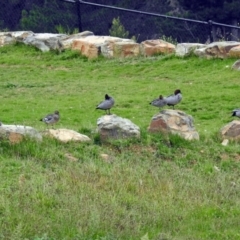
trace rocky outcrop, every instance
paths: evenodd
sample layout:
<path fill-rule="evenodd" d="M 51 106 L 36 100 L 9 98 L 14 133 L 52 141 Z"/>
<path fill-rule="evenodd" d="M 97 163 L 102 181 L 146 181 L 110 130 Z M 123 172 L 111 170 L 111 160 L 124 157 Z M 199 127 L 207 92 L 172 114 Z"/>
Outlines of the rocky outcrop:
<path fill-rule="evenodd" d="M 160 39 L 155 39 L 157 40 L 148 40 L 141 42 L 140 47 L 141 54 L 145 56 L 150 56 L 158 54 L 167 54 L 174 53 L 176 48 L 175 45 Z"/>
<path fill-rule="evenodd" d="M 101 55 L 108 58 L 119 58 L 143 56 L 150 56 L 158 54 L 168 54 L 175 53 L 176 56 L 184 57 L 189 55 L 192 53 L 200 57 L 209 58 L 224 58 L 233 57 L 240 58 L 240 42 L 232 41 L 214 42 L 209 44 L 191 43 L 181 43 L 176 46 L 173 44 L 160 39 L 152 39 L 141 42 L 140 44 L 131 39 L 125 39 L 117 37 L 107 36 L 95 36 L 93 32 L 87 31 L 71 35 L 63 34 L 41 33 L 34 33 L 30 31 L 17 31 L 15 32 L 0 32 L 0 47 L 9 44 L 20 42 L 33 46 L 44 52 L 52 50 L 56 50 L 60 52 L 66 49 L 71 49 L 79 51 L 83 55 L 89 58 L 96 58 Z"/>
<path fill-rule="evenodd" d="M 208 59 L 213 58 L 226 58 L 230 56 L 229 52 L 230 52 L 231 49 L 235 47 L 240 46 L 240 42 L 230 41 L 224 41 L 222 42 L 214 42 L 209 44 L 202 48 L 197 48 L 199 49 L 194 50 L 194 54 L 200 57 L 203 57 Z"/>
<path fill-rule="evenodd" d="M 185 113 L 179 110 L 162 110 L 162 111 L 154 116 L 153 117 L 148 128 L 148 131 L 154 133 L 156 132 L 160 132 L 166 134 L 170 133 L 173 134 L 177 134 L 184 138 L 184 139 L 191 140 L 199 140 L 199 135 L 197 131 L 195 129 L 193 124 L 193 120 L 192 116 L 188 115 Z"/>
<path fill-rule="evenodd" d="M 108 139 L 118 139 L 136 137 L 140 137 L 140 128 L 129 120 L 124 118 L 122 118 L 114 114 L 112 115 L 106 115 L 101 117 L 97 120 L 98 132 L 99 132 L 101 141 L 104 141 Z"/>
<path fill-rule="evenodd" d="M 0 127 L 0 139 L 6 139 L 10 141 L 12 143 L 17 143 L 21 142 L 24 138 L 25 137 L 26 137 L 39 141 L 43 140 L 42 139 L 42 135 L 35 129 L 29 126 L 15 125 L 9 125 L 1 124 Z"/>
<path fill-rule="evenodd" d="M 236 70 L 240 70 L 240 60 L 238 60 L 232 65 L 232 69 Z"/>
<path fill-rule="evenodd" d="M 45 137 L 46 136 L 49 136 L 54 138 L 62 142 L 66 143 L 71 141 L 78 142 L 84 142 L 92 140 L 88 137 L 89 136 L 84 135 L 72 130 L 68 129 L 49 129 L 44 132 Z"/>
<path fill-rule="evenodd" d="M 233 121 L 224 126 L 220 131 L 220 134 L 223 139 L 236 140 L 240 140 L 240 121 L 236 120 L 233 120 Z"/>
<path fill-rule="evenodd" d="M 207 47 L 206 46 L 205 44 L 195 43 L 179 43 L 178 45 L 177 43 L 175 54 L 176 56 L 183 57 L 188 56 L 194 53 L 194 50 L 201 48 Z"/>

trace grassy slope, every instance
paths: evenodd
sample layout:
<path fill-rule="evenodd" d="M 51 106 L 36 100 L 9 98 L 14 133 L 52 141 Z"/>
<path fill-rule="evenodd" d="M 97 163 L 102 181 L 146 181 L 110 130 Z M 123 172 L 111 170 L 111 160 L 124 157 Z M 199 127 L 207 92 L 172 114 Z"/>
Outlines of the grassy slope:
<path fill-rule="evenodd" d="M 73 129 L 89 135 L 94 141 L 89 144 L 63 144 L 47 139 L 41 143 L 27 141 L 15 146 L 1 141 L 0 148 L 0 177 L 1 181 L 0 196 L 0 239 L 139 239 L 146 234 L 152 239 L 239 239 L 240 190 L 239 183 L 239 166 L 240 152 L 238 143 L 232 143 L 226 147 L 221 146 L 217 133 L 221 127 L 230 121 L 231 109 L 238 107 L 239 73 L 230 69 L 235 60 L 206 60 L 192 57 L 181 59 L 173 57 L 162 57 L 116 60 L 101 60 L 89 61 L 69 51 L 60 54 L 50 53 L 42 53 L 26 46 L 20 45 L 0 48 L 1 121 L 6 124 L 23 124 L 32 126 L 40 130 L 46 127 L 38 120 L 47 113 L 57 109 L 61 112 L 61 120 L 58 126 Z M 147 103 L 160 94 L 167 95 L 177 88 L 181 88 L 184 97 L 178 108 L 193 116 L 201 138 L 199 142 L 187 142 L 174 135 L 167 139 L 161 136 L 147 134 L 146 130 L 151 118 L 158 110 Z M 108 145 L 99 145 L 98 137 L 95 133 L 97 118 L 103 114 L 93 108 L 102 100 L 105 93 L 113 95 L 117 103 L 112 110 L 117 115 L 128 118 L 141 127 L 143 137 L 139 140 L 113 142 Z M 112 163 L 104 162 L 100 156 L 101 152 L 109 154 Z M 75 157 L 78 161 L 70 161 L 65 157 L 66 153 Z"/>

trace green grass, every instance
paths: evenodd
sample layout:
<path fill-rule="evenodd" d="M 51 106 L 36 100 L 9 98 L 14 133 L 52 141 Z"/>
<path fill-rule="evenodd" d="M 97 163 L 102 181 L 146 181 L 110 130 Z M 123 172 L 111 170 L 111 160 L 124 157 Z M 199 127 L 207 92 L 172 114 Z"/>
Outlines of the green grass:
<path fill-rule="evenodd" d="M 6 124 L 22 124 L 31 126 L 41 131 L 46 126 L 38 120 L 46 114 L 56 109 L 60 111 L 61 119 L 57 126 L 72 129 L 88 135 L 93 140 L 89 143 L 60 143 L 52 139 L 45 138 L 42 143 L 26 140 L 14 146 L 3 140 L 0 144 L 0 239 L 29 239 L 38 240 L 73 239 L 94 240 L 147 239 L 151 240 L 170 239 L 182 240 L 219 239 L 239 239 L 240 191 L 239 168 L 240 152 L 238 142 L 232 142 L 224 148 L 218 135 L 219 129 L 232 120 L 230 111 L 239 106 L 238 100 L 240 88 L 239 82 L 239 72 L 230 69 L 236 59 L 219 59 L 207 60 L 195 57 L 181 58 L 170 56 L 157 56 L 148 58 L 128 59 L 103 59 L 89 60 L 75 52 L 66 51 L 59 54 L 54 52 L 43 53 L 33 48 L 18 44 L 0 48 L 0 56 L 1 121 Z M 160 94 L 167 95 L 173 92 L 177 87 L 183 92 L 183 101 L 176 107 L 193 116 L 195 121 L 195 126 L 200 135 L 200 141 L 189 142 L 177 136 L 166 137 L 156 134 L 148 134 L 146 130 L 153 115 L 159 111 L 148 103 Z M 95 110 L 95 106 L 103 99 L 105 93 L 112 95 L 116 102 L 112 112 L 122 117 L 128 118 L 141 128 L 141 139 L 113 141 L 107 144 L 101 144 L 96 129 L 96 121 L 104 112 Z M 109 162 L 101 158 L 102 153 L 109 155 Z M 74 161 L 68 158 L 67 154 L 75 157 Z"/>

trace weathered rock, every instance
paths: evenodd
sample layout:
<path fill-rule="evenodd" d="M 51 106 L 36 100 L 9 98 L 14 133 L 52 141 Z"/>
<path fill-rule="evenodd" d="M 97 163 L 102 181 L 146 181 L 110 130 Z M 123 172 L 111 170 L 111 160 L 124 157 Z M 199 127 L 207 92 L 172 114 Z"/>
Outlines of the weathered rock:
<path fill-rule="evenodd" d="M 191 140 L 199 140 L 199 135 L 197 131 L 195 129 L 193 124 L 193 120 L 192 116 L 188 115 L 185 113 L 179 110 L 162 110 L 162 111 L 154 116 L 153 117 L 149 126 L 148 129 L 149 132 L 157 132 L 166 133 L 177 134 L 184 138 L 184 139 Z"/>
<path fill-rule="evenodd" d="M 229 52 L 233 47 L 240 46 L 240 42 L 230 41 L 225 41 L 223 42 L 214 42 L 210 44 L 206 45 L 206 47 L 200 48 L 194 50 L 194 54 L 200 57 L 204 57 L 209 59 L 212 58 L 225 58 L 229 57 Z"/>
<path fill-rule="evenodd" d="M 64 38 L 61 42 L 63 47 L 63 49 L 68 49 L 72 48 L 72 44 L 74 40 L 78 39 L 82 39 L 87 37 L 89 36 L 93 36 L 94 34 L 94 33 L 89 31 L 85 31 L 80 33 L 74 34 L 73 34 L 69 36 L 65 39 Z"/>
<path fill-rule="evenodd" d="M 223 139 L 236 140 L 240 140 L 240 121 L 238 120 L 233 120 L 233 121 L 224 126 L 220 131 L 220 134 Z"/>
<path fill-rule="evenodd" d="M 3 139 L 7 139 L 12 143 L 17 143 L 22 141 L 24 137 L 28 137 L 32 139 L 34 139 L 40 141 L 42 140 L 42 136 L 37 130 L 33 128 L 28 126 L 16 125 L 7 125 L 1 124 L 0 127 L 0 138 Z"/>
<path fill-rule="evenodd" d="M 148 40 L 141 42 L 140 47 L 141 54 L 145 56 L 151 56 L 157 54 L 164 53 L 162 54 L 167 54 L 175 52 L 175 45 L 168 42 L 164 41 L 160 39 L 155 39 L 157 40 Z"/>
<path fill-rule="evenodd" d="M 116 42 L 113 47 L 113 56 L 116 57 L 123 57 L 121 58 L 130 57 L 135 57 L 140 55 L 140 48 L 138 43 L 130 42 Z"/>
<path fill-rule="evenodd" d="M 105 115 L 101 117 L 97 120 L 98 131 L 100 134 L 100 138 L 103 142 L 104 141 L 108 139 L 119 139 L 135 137 L 140 137 L 140 128 L 129 120 L 125 118 L 122 118 L 114 114 L 112 115 Z"/>
<path fill-rule="evenodd" d="M 0 47 L 2 47 L 6 45 L 11 44 L 16 42 L 15 38 L 14 38 L 9 34 L 4 34 L 0 33 Z"/>
<path fill-rule="evenodd" d="M 9 44 L 15 43 L 17 41 L 21 41 L 30 35 L 31 35 L 34 33 L 30 31 L 16 31 L 14 32 L 0 32 L 0 46 L 3 46 Z"/>
<path fill-rule="evenodd" d="M 39 49 L 44 52 L 46 52 L 52 50 L 56 50 L 60 51 L 63 50 L 63 45 L 61 41 L 67 38 L 69 36 L 65 34 L 60 34 L 42 33 L 37 33 L 39 34 L 34 34 L 29 36 L 23 40 L 23 43 L 27 44 L 25 45 L 30 45 L 35 47 Z"/>
<path fill-rule="evenodd" d="M 90 141 L 90 138 L 88 136 L 84 135 L 72 130 L 68 129 L 49 129 L 45 131 L 44 134 L 45 135 L 52 137 L 60 141 L 65 143 L 70 141 L 79 142 L 83 142 Z"/>
<path fill-rule="evenodd" d="M 236 70 L 240 70 L 240 60 L 238 60 L 232 65 L 232 69 Z"/>
<path fill-rule="evenodd" d="M 178 45 L 177 43 L 175 54 L 176 56 L 183 57 L 191 55 L 194 51 L 195 49 L 202 48 L 206 46 L 205 44 L 195 43 L 179 43 Z"/>
<path fill-rule="evenodd" d="M 238 58 L 240 58 L 240 42 L 239 45 L 230 49 L 229 53 L 229 57 Z"/>
<path fill-rule="evenodd" d="M 134 41 L 129 39 L 124 39 L 116 37 L 106 36 L 88 36 L 83 39 L 79 39 L 73 40 L 72 47 L 73 50 L 78 50 L 80 51 L 82 55 L 86 56 L 91 59 L 91 58 L 95 58 L 102 54 L 103 56 L 108 57 L 112 57 L 114 56 L 114 52 L 113 50 L 115 43 L 121 42 L 126 43 L 134 43 Z"/>

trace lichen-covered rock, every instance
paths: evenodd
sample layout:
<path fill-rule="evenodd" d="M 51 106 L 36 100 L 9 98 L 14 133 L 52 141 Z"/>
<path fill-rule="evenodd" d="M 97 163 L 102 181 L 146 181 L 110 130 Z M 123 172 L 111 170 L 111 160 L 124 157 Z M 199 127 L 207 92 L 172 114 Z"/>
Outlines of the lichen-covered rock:
<path fill-rule="evenodd" d="M 118 139 L 136 137 L 140 137 L 140 128 L 128 119 L 117 116 L 118 115 L 112 114 L 114 115 L 105 115 L 101 117 L 97 120 L 98 131 L 100 134 L 100 139 L 103 141 L 109 139 Z"/>
<path fill-rule="evenodd" d="M 193 120 L 192 116 L 188 115 L 182 111 L 178 110 L 162 110 L 162 111 L 154 116 L 153 117 L 148 128 L 149 133 L 150 132 L 157 132 L 166 133 L 177 134 L 184 138 L 184 139 L 191 140 L 199 140 L 199 135 L 197 131 L 195 129 L 193 124 Z"/>
<path fill-rule="evenodd" d="M 45 135 L 52 137 L 60 141 L 65 143 L 68 142 L 72 141 L 77 142 L 83 142 L 90 141 L 90 138 L 87 136 L 77 132 L 73 130 L 67 129 L 49 129 L 45 131 L 44 134 Z"/>

